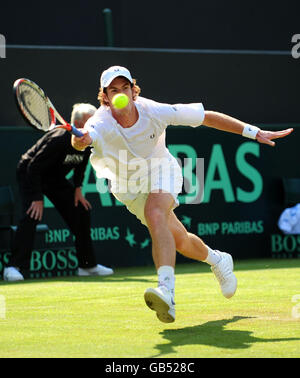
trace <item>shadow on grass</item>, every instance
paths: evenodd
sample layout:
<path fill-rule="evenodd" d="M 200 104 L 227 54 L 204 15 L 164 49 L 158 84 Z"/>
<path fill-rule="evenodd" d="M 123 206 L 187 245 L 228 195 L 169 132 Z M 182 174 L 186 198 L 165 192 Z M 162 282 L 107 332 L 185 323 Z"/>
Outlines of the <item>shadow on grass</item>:
<path fill-rule="evenodd" d="M 155 347 L 160 352 L 152 357 L 160 357 L 164 355 L 176 352 L 176 347 L 187 345 L 203 345 L 226 349 L 245 349 L 250 348 L 253 343 L 264 343 L 300 340 L 300 338 L 287 338 L 265 339 L 252 336 L 252 331 L 238 330 L 228 330 L 224 327 L 230 323 L 236 322 L 243 319 L 248 319 L 253 317 L 234 316 L 233 318 L 214 321 L 210 321 L 200 325 L 178 329 L 171 329 L 160 332 L 164 339 L 169 340 L 169 344 L 159 344 Z M 206 357 L 204 356 L 196 356 L 199 357 Z"/>

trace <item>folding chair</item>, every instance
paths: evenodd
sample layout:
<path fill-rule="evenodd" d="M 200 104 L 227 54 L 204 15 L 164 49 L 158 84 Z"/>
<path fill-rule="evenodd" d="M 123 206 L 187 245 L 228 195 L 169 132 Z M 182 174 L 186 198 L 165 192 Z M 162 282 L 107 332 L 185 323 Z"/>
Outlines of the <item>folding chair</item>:
<path fill-rule="evenodd" d="M 284 197 L 284 201 L 287 206 L 294 205 L 300 203 L 300 178 L 283 178 Z"/>

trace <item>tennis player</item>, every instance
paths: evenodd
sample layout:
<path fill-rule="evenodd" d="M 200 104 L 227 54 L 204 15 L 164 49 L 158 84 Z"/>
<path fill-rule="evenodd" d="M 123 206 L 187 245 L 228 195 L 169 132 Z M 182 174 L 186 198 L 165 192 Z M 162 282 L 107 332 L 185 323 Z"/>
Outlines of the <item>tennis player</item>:
<path fill-rule="evenodd" d="M 80 153 L 71 146 L 71 134 L 64 129 L 59 128 L 48 132 L 41 138 L 21 157 L 17 169 L 17 176 L 22 203 L 22 215 L 16 233 L 14 245 L 12 249 L 12 256 L 8 266 L 4 270 L 4 279 L 8 281 L 19 281 L 24 279 L 23 272 L 29 269 L 31 253 L 34 245 L 35 232 L 37 223 L 42 219 L 44 206 L 43 198 L 45 194 L 49 198 L 63 218 L 75 236 L 75 244 L 78 260 L 78 275 L 109 275 L 113 273 L 112 269 L 96 263 L 90 232 L 90 213 L 91 205 L 83 195 L 81 191 L 81 187 L 90 154 L 90 149 Z M 92 104 L 74 104 L 70 122 L 78 128 L 82 128 L 87 120 L 95 113 L 96 109 Z M 73 182 L 67 180 L 65 176 L 74 169 Z"/>
<path fill-rule="evenodd" d="M 83 130 L 84 136 L 80 138 L 72 136 L 72 144 L 75 149 L 82 150 L 89 146 L 92 146 L 91 163 L 99 177 L 105 177 L 111 180 L 111 189 L 116 198 L 124 204 L 149 230 L 152 240 L 152 249 L 153 259 L 158 275 L 158 287 L 146 289 L 144 296 L 146 304 L 155 311 L 159 320 L 166 323 L 175 321 L 175 304 L 174 299 L 176 250 L 189 258 L 208 263 L 220 284 L 222 294 L 229 299 L 235 294 L 237 287 L 237 280 L 233 270 L 233 260 L 230 254 L 211 249 L 197 236 L 188 232 L 173 211 L 179 203 L 177 197 L 182 189 L 183 178 L 180 166 L 165 145 L 165 131 L 168 125 L 176 125 L 196 127 L 203 125 L 225 131 L 242 135 L 274 147 L 273 139 L 280 138 L 290 134 L 292 129 L 275 132 L 263 130 L 221 113 L 204 110 L 202 103 L 168 105 L 156 102 L 139 96 L 140 90 L 127 68 L 114 65 L 103 72 L 100 81 L 101 86 L 98 98 L 101 106 L 87 122 Z M 113 96 L 120 93 L 126 94 L 130 100 L 124 109 L 116 109 L 112 103 Z"/>

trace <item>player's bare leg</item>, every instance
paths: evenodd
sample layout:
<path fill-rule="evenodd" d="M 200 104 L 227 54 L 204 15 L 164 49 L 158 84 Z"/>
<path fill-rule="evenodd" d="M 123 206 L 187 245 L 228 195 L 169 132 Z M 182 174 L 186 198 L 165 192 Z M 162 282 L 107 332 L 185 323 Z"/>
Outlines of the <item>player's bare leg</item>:
<path fill-rule="evenodd" d="M 169 227 L 168 221 L 174 202 L 174 198 L 168 193 L 158 192 L 160 193 L 150 193 L 145 206 L 145 217 L 152 240 L 152 251 L 153 259 L 158 275 L 158 288 L 150 288 L 146 290 L 144 295 L 145 301 L 149 308 L 155 311 L 157 316 L 160 321 L 168 323 L 175 321 L 175 311 L 174 294 L 175 278 L 174 271 L 176 256 L 176 246 L 174 237 Z"/>
<path fill-rule="evenodd" d="M 172 211 L 169 218 L 169 227 L 174 237 L 177 251 L 185 256 L 196 260 L 203 261 L 211 265 L 211 269 L 219 281 L 223 295 L 227 298 L 231 298 L 235 293 L 237 286 L 237 280 L 233 272 L 233 262 L 232 257 L 228 253 L 220 252 L 216 250 L 213 250 L 209 247 L 196 235 L 188 232 Z"/>
<path fill-rule="evenodd" d="M 153 259 L 156 269 L 164 265 L 175 267 L 176 253 L 176 247 L 174 237 L 169 227 L 168 221 L 172 207 L 175 199 L 168 193 L 159 192 L 161 193 L 150 193 L 145 206 L 145 217 L 152 240 L 152 251 Z"/>
<path fill-rule="evenodd" d="M 176 250 L 188 257 L 200 261 L 204 261 L 210 264 L 214 273 L 220 284 L 223 295 L 228 298 L 234 295 L 237 285 L 237 281 L 233 271 L 233 262 L 231 256 L 226 253 L 212 250 L 196 235 L 189 233 L 175 215 L 172 209 L 173 205 L 173 197 L 167 193 L 150 193 L 145 206 L 145 217 L 152 240 L 152 250 L 153 258 L 158 274 L 158 288 L 154 289 L 150 288 L 145 291 L 145 299 L 146 303 L 152 310 L 156 311 L 157 317 L 163 322 L 173 322 L 175 319 L 175 311 L 174 294 L 175 278 L 174 271 L 176 256 Z"/>
<path fill-rule="evenodd" d="M 168 223 L 169 228 L 174 238 L 176 246 L 176 250 L 185 256 L 192 259 L 200 261 L 205 261 L 208 256 L 208 247 L 199 237 L 194 234 L 188 232 L 181 222 L 177 218 L 173 211 L 171 211 L 169 216 Z"/>

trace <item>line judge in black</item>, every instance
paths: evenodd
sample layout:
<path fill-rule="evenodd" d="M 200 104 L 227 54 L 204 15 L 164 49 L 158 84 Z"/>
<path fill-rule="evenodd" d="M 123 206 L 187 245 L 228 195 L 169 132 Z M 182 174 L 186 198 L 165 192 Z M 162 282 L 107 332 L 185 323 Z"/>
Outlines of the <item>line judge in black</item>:
<path fill-rule="evenodd" d="M 4 268 L 4 280 L 11 281 L 19 281 L 24 279 L 23 273 L 30 268 L 30 260 L 35 238 L 36 226 L 42 218 L 44 206 L 43 198 L 45 194 L 53 204 L 75 236 L 75 244 L 78 261 L 78 275 L 83 276 L 93 275 L 104 276 L 113 274 L 113 269 L 97 264 L 90 234 L 90 213 L 91 205 L 83 195 L 81 189 L 85 171 L 90 155 L 90 148 L 83 152 L 75 150 L 71 145 L 71 134 L 63 128 L 50 130 L 34 144 L 21 158 L 17 167 L 17 178 L 22 205 L 22 212 L 16 233 L 9 265 Z M 96 107 L 90 104 L 81 103 L 73 106 L 70 122 L 78 128 L 82 128 L 87 120 L 95 113 Z M 66 175 L 74 169 L 73 183 L 66 179 Z"/>

